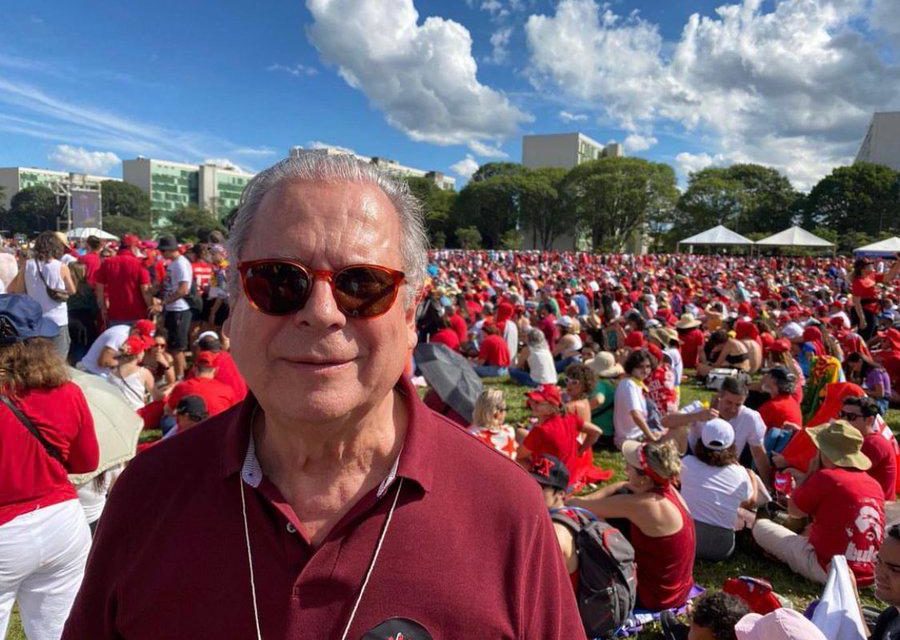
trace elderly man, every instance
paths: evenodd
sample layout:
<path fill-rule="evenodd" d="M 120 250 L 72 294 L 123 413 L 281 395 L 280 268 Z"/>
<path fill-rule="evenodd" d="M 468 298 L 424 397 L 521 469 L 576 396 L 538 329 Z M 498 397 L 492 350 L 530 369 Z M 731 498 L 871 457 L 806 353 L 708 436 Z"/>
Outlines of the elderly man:
<path fill-rule="evenodd" d="M 85 580 L 63 637 L 70 639 L 149 638 L 460 638 L 472 635 L 493 638 L 584 638 L 577 609 L 540 492 L 525 472 L 424 406 L 402 371 L 416 342 L 415 305 L 425 271 L 425 238 L 421 210 L 405 187 L 350 157 L 292 157 L 259 174 L 246 188 L 230 241 L 238 272 L 229 327 L 234 358 L 252 391 L 244 403 L 139 456 L 118 480 L 100 524 Z"/>

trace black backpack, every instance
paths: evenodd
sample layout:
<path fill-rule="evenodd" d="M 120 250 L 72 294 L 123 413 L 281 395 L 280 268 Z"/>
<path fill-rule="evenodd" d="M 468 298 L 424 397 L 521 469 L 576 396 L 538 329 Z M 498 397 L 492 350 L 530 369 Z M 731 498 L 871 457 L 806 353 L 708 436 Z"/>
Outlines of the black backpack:
<path fill-rule="evenodd" d="M 574 507 L 565 507 L 551 510 L 551 519 L 565 526 L 572 532 L 579 563 L 579 583 L 577 591 L 577 601 L 582 622 L 589 638 L 601 638 L 612 637 L 616 630 L 621 627 L 635 607 L 637 582 L 634 548 L 620 531 L 586 510 Z"/>

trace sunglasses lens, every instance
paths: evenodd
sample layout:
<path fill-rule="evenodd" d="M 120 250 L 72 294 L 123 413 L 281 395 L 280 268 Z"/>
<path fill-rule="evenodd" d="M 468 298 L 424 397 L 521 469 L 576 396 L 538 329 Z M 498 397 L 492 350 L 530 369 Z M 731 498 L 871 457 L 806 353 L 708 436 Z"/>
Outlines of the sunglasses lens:
<path fill-rule="evenodd" d="M 247 296 L 260 311 L 273 315 L 282 315 L 294 313 L 301 309 L 307 300 L 310 289 L 310 279 L 306 272 L 295 265 L 279 262 L 272 262 L 252 266 L 245 271 L 244 284 Z"/>
<path fill-rule="evenodd" d="M 334 283 L 336 301 L 342 312 L 353 317 L 373 317 L 385 313 L 392 305 L 396 297 L 398 287 L 394 277 L 390 272 L 375 268 L 363 266 L 345 268 L 336 274 Z"/>

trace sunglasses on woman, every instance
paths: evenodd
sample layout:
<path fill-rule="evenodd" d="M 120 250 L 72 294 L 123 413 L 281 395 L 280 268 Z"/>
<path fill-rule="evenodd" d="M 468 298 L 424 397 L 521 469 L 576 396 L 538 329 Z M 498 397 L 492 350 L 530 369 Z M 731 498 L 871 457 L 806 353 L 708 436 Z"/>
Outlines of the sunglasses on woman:
<path fill-rule="evenodd" d="M 370 319 L 383 315 L 392 307 L 405 276 L 403 272 L 377 265 L 361 264 L 351 265 L 336 271 L 314 270 L 296 261 L 281 259 L 264 259 L 242 262 L 238 266 L 244 292 L 253 307 L 265 314 L 276 316 L 289 315 L 302 310 L 309 299 L 315 279 L 323 279 L 329 283 L 338 309 L 347 317 Z"/>

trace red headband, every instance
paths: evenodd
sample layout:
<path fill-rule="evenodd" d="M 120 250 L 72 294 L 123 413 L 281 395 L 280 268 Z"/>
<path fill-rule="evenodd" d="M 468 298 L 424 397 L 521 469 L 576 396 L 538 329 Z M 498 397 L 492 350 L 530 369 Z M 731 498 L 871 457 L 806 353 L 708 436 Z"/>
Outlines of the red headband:
<path fill-rule="evenodd" d="M 655 484 L 664 487 L 668 487 L 671 483 L 671 479 L 664 478 L 654 471 L 649 464 L 646 454 L 646 444 L 643 444 L 639 450 L 640 459 L 642 470 Z"/>

